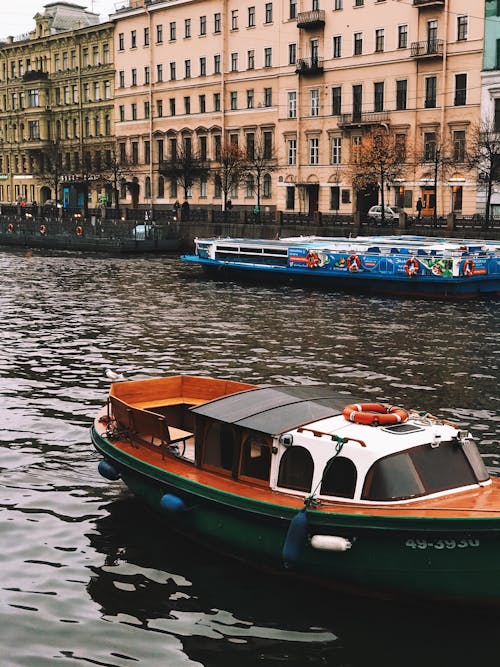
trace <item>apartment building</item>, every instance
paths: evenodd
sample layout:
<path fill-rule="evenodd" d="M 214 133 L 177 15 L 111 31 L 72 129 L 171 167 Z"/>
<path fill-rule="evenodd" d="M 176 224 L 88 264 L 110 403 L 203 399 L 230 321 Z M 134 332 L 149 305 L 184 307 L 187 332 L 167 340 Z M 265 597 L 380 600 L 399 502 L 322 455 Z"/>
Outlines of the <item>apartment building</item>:
<path fill-rule="evenodd" d="M 44 202 L 50 199 L 61 199 L 65 206 L 84 208 L 88 204 L 96 204 L 100 195 L 105 189 L 100 175 L 105 161 L 110 159 L 114 146 L 114 110 L 113 23 L 99 24 L 99 17 L 81 6 L 66 2 L 52 2 L 35 16 L 35 28 L 27 34 L 10 38 L 0 44 L 0 202 Z"/>
<path fill-rule="evenodd" d="M 352 162 L 362 137 L 376 127 L 389 131 L 408 156 L 404 172 L 387 185 L 386 200 L 413 213 L 418 196 L 422 198 L 425 214 L 433 211 L 436 179 L 437 213 L 475 213 L 477 177 L 465 164 L 465 149 L 480 115 L 484 22 L 484 0 L 473 3 L 462 0 L 331 0 L 323 5 L 320 0 L 248 0 L 247 4 L 232 0 L 222 3 L 217 0 L 130 0 L 110 18 L 115 24 L 115 61 L 117 73 L 115 102 L 116 134 L 122 158 L 132 166 L 140 202 L 170 205 L 184 195 L 161 175 L 158 167 L 182 145 L 217 165 L 221 145 L 235 142 L 250 154 L 263 144 L 270 163 L 262 182 L 263 205 L 287 211 L 348 213 L 366 210 L 380 194 L 352 190 Z M 195 183 L 187 195 L 195 206 L 221 204 L 220 185 L 214 177 Z M 252 206 L 255 202 L 255 181 L 250 177 L 230 194 L 233 205 Z"/>
<path fill-rule="evenodd" d="M 484 47 L 483 70 L 481 76 L 481 119 L 482 127 L 490 128 L 496 132 L 500 132 L 500 3 L 495 0 L 486 0 L 485 7 L 485 28 Z M 496 182 L 493 186 L 493 191 L 490 202 L 492 212 L 495 216 L 500 214 L 500 189 Z M 478 211 L 484 211 L 486 206 L 486 184 L 484 183 L 478 188 L 477 199 L 477 207 Z"/>

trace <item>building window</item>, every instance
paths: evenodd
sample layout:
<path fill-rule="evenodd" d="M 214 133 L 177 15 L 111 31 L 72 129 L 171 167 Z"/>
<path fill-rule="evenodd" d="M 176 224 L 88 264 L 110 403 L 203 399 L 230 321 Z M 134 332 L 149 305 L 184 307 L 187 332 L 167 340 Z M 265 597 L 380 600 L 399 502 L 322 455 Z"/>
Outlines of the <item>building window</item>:
<path fill-rule="evenodd" d="M 343 0 L 334 0 L 334 10 L 339 10 L 343 9 Z"/>
<path fill-rule="evenodd" d="M 221 70 L 221 57 L 219 54 L 215 54 L 217 55 L 214 55 L 214 73 L 216 74 L 220 74 Z"/>
<path fill-rule="evenodd" d="M 374 82 L 374 111 L 379 112 L 383 111 L 384 107 L 384 82 Z"/>
<path fill-rule="evenodd" d="M 267 24 L 272 23 L 273 19 L 273 7 L 272 2 L 269 2 L 265 4 L 265 23 Z"/>
<path fill-rule="evenodd" d="M 453 131 L 453 154 L 455 162 L 463 163 L 465 160 L 465 131 L 462 130 L 458 131 Z"/>
<path fill-rule="evenodd" d="M 206 57 L 200 57 L 199 63 L 200 71 L 200 76 L 206 76 Z"/>
<path fill-rule="evenodd" d="M 206 16 L 200 16 L 200 35 L 206 35 L 207 31 L 207 27 Z"/>
<path fill-rule="evenodd" d="M 270 131 L 264 131 L 263 134 L 263 156 L 265 160 L 271 160 L 273 156 L 273 133 Z"/>
<path fill-rule="evenodd" d="M 269 174 L 264 174 L 263 181 L 263 197 L 266 198 L 271 198 L 272 194 L 272 182 L 271 175 Z"/>
<path fill-rule="evenodd" d="M 156 42 L 158 43 L 162 43 L 163 41 L 163 26 L 160 24 L 156 26 Z"/>
<path fill-rule="evenodd" d="M 340 188 L 337 186 L 330 186 L 330 210 L 338 211 L 340 207 Z"/>
<path fill-rule="evenodd" d="M 156 72 L 157 76 L 156 75 L 157 82 L 162 82 L 163 80 L 163 65 L 161 64 L 157 64 Z"/>
<path fill-rule="evenodd" d="M 460 41 L 466 40 L 468 36 L 468 16 L 457 16 L 457 40 Z"/>
<path fill-rule="evenodd" d="M 204 94 L 200 95 L 199 96 L 199 112 L 201 113 L 205 113 L 206 111 L 206 95 Z"/>
<path fill-rule="evenodd" d="M 150 40 L 150 36 L 149 29 L 150 28 L 146 27 L 144 29 L 144 46 L 149 46 Z"/>
<path fill-rule="evenodd" d="M 375 51 L 378 52 L 383 52 L 384 50 L 384 29 L 377 29 L 375 32 Z"/>
<path fill-rule="evenodd" d="M 169 25 L 169 40 L 171 41 L 175 41 L 176 39 L 176 22 L 170 22 Z"/>
<path fill-rule="evenodd" d="M 214 105 L 214 111 L 219 111 L 221 110 L 220 93 L 214 93 L 213 97 Z"/>
<path fill-rule="evenodd" d="M 246 156 L 248 160 L 253 160 L 255 156 L 255 135 L 252 131 L 246 134 Z"/>
<path fill-rule="evenodd" d="M 296 43 L 290 43 L 288 46 L 288 64 L 293 65 L 297 64 L 296 63 L 297 57 L 297 52 Z"/>
<path fill-rule="evenodd" d="M 437 76 L 431 76 L 426 78 L 425 83 L 425 108 L 435 108 L 437 101 Z"/>
<path fill-rule="evenodd" d="M 295 206 L 295 187 L 293 186 L 287 186 L 286 189 L 286 209 L 289 210 L 294 210 Z"/>
<path fill-rule="evenodd" d="M 233 72 L 237 72 L 238 70 L 238 53 L 232 53 L 231 56 L 231 71 Z"/>
<path fill-rule="evenodd" d="M 230 109 L 233 110 L 237 110 L 238 106 L 237 105 L 237 92 L 235 91 L 231 91 L 230 96 Z"/>
<path fill-rule="evenodd" d="M 119 33 L 118 38 L 118 49 L 119 51 L 123 51 L 125 47 L 124 46 L 124 33 Z"/>
<path fill-rule="evenodd" d="M 157 118 L 158 117 L 162 117 L 163 115 L 163 101 L 160 99 L 156 101 Z"/>
<path fill-rule="evenodd" d="M 159 176 L 158 179 L 158 197 L 160 198 L 164 198 L 165 194 L 165 181 L 163 176 Z"/>
<path fill-rule="evenodd" d="M 222 13 L 218 12 L 214 14 L 214 33 L 220 33 L 221 31 L 221 14 Z"/>
<path fill-rule="evenodd" d="M 132 103 L 131 106 L 131 110 L 132 120 L 137 120 L 137 105 L 136 103 Z"/>
<path fill-rule="evenodd" d="M 124 105 L 120 105 L 119 108 L 119 118 L 120 122 L 124 122 L 125 120 L 125 107 Z"/>
<path fill-rule="evenodd" d="M 149 85 L 150 81 L 150 68 L 149 66 L 145 66 L 144 69 L 144 83 L 145 85 Z"/>
<path fill-rule="evenodd" d="M 144 104 L 144 118 L 147 119 L 150 117 L 150 103 L 149 101 L 145 101 Z"/>
<path fill-rule="evenodd" d="M 137 165 L 139 160 L 138 157 L 139 153 L 138 148 L 138 142 L 135 141 L 131 143 L 131 150 L 132 148 L 131 156 L 131 160 L 132 164 Z"/>
<path fill-rule="evenodd" d="M 125 73 L 122 69 L 120 72 L 119 70 L 119 87 L 121 88 L 125 87 Z"/>
<path fill-rule="evenodd" d="M 289 19 L 293 19 L 297 18 L 297 0 L 289 0 Z"/>
<path fill-rule="evenodd" d="M 199 151 L 200 159 L 202 160 L 206 160 L 207 158 L 207 137 L 203 135 L 199 137 Z"/>
<path fill-rule="evenodd" d="M 319 89 L 312 89 L 310 92 L 310 116 L 319 116 Z"/>
<path fill-rule="evenodd" d="M 254 108 L 254 89 L 250 89 L 246 91 L 247 101 L 247 109 L 251 109 Z"/>
<path fill-rule="evenodd" d="M 191 19 L 187 17 L 184 21 L 184 37 L 186 38 L 190 38 L 191 36 Z"/>
<path fill-rule="evenodd" d="M 144 163 L 146 164 L 150 164 L 151 160 L 151 154 L 150 141 L 146 140 L 145 142 L 144 140 Z"/>
<path fill-rule="evenodd" d="M 356 7 L 363 6 L 364 4 L 364 0 L 355 0 L 354 6 Z"/>
<path fill-rule="evenodd" d="M 362 53 L 362 43 L 363 45 L 362 33 L 358 32 L 359 33 L 354 33 L 354 55 L 361 55 Z"/>
<path fill-rule="evenodd" d="M 463 186 L 454 186 L 452 192 L 452 204 L 453 212 L 461 212 L 462 210 L 463 190 Z"/>
<path fill-rule="evenodd" d="M 401 25 L 399 26 L 398 27 L 398 47 L 399 49 L 403 49 L 407 48 L 408 44 L 408 26 L 406 25 Z"/>
<path fill-rule="evenodd" d="M 252 70 L 254 69 L 255 65 L 255 57 L 254 50 L 249 50 L 247 53 L 247 69 Z"/>
<path fill-rule="evenodd" d="M 172 80 L 176 80 L 176 64 L 175 62 L 171 62 L 170 65 L 170 79 Z"/>
<path fill-rule="evenodd" d="M 231 11 L 231 30 L 233 30 L 233 31 L 238 29 L 238 10 L 236 9 Z"/>
<path fill-rule="evenodd" d="M 131 71 L 131 86 L 137 86 L 137 72 L 136 68 L 133 68 Z"/>
<path fill-rule="evenodd" d="M 287 95 L 287 118 L 296 118 L 297 114 L 297 91 L 289 91 Z"/>
<path fill-rule="evenodd" d="M 191 60 L 185 60 L 185 78 L 191 78 Z"/>
<path fill-rule="evenodd" d="M 396 80 L 396 110 L 406 110 L 407 106 L 407 80 Z"/>
<path fill-rule="evenodd" d="M 436 133 L 432 132 L 424 133 L 424 153 L 423 158 L 425 162 L 433 162 L 435 158 L 436 154 Z"/>
<path fill-rule="evenodd" d="M 341 87 L 333 87 L 332 90 L 332 115 L 341 115 L 342 97 L 341 93 L 342 91 Z"/>
<path fill-rule="evenodd" d="M 133 49 L 137 47 L 137 35 L 136 30 L 132 30 L 131 33 L 131 48 Z"/>
<path fill-rule="evenodd" d="M 319 165 L 319 138 L 316 137 L 309 140 L 309 165 Z"/>
<path fill-rule="evenodd" d="M 267 46 L 264 50 L 264 66 L 267 67 L 271 67 L 272 65 L 272 48 Z"/>
<path fill-rule="evenodd" d="M 176 114 L 176 102 L 175 98 L 169 98 L 169 111 L 171 116 L 175 116 Z"/>
<path fill-rule="evenodd" d="M 184 110 L 185 114 L 189 115 L 191 112 L 190 102 L 190 98 L 189 96 L 185 96 L 184 99 Z"/>
<path fill-rule="evenodd" d="M 467 83 L 467 74 L 455 74 L 455 92 L 454 105 L 457 106 L 466 105 Z"/>
<path fill-rule="evenodd" d="M 341 164 L 341 137 L 333 137 L 331 143 L 331 164 Z"/>
<path fill-rule="evenodd" d="M 264 88 L 264 106 L 267 107 L 271 107 L 272 105 L 272 88 L 266 88 L 268 87 Z"/>
<path fill-rule="evenodd" d="M 333 58 L 339 58 L 341 57 L 342 45 L 342 37 L 339 35 L 333 37 Z"/>

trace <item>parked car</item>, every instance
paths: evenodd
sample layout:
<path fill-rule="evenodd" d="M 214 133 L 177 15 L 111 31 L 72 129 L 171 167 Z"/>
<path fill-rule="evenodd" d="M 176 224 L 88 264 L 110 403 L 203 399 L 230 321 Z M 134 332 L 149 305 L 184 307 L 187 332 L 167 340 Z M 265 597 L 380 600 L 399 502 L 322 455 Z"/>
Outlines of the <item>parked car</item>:
<path fill-rule="evenodd" d="M 385 221 L 390 224 L 392 224 L 399 221 L 399 217 L 400 209 L 394 206 L 384 206 L 385 217 Z M 371 207 L 368 212 L 367 216 L 369 221 L 373 221 L 377 223 L 381 223 L 382 219 L 382 206 L 377 205 Z"/>

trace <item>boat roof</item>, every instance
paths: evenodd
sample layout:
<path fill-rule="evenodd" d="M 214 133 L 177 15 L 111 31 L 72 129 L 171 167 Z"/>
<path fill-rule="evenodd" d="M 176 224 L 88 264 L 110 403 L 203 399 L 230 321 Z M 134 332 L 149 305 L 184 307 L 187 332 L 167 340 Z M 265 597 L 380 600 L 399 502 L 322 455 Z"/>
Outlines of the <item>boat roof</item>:
<path fill-rule="evenodd" d="M 389 235 L 385 236 L 331 237 L 307 236 L 291 237 L 276 239 L 224 238 L 197 238 L 196 243 L 201 244 L 207 243 L 221 245 L 244 245 L 249 248 L 256 248 L 264 246 L 268 248 L 287 248 L 299 246 L 317 250 L 329 251 L 338 251 L 355 250 L 359 252 L 385 252 L 396 249 L 410 253 L 420 249 L 437 253 L 458 252 L 467 252 L 471 253 L 486 252 L 492 253 L 500 252 L 500 242 L 491 240 L 479 239 L 462 239 L 440 238 L 412 235 Z"/>
<path fill-rule="evenodd" d="M 341 393 L 323 385 L 309 385 L 307 386 L 279 386 L 259 388 L 226 396 L 192 408 L 192 412 L 224 423 L 236 425 L 258 431 L 270 435 L 276 435 L 289 431 L 306 424 L 340 414 L 345 405 L 356 400 L 350 394 Z"/>

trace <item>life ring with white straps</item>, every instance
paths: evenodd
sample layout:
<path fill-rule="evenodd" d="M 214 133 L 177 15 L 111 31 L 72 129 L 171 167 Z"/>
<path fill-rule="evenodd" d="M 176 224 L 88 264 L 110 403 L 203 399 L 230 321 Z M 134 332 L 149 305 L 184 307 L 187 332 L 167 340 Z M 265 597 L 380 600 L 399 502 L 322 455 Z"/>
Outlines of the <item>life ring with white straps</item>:
<path fill-rule="evenodd" d="M 404 267 L 404 269 L 408 276 L 410 277 L 414 276 L 418 274 L 420 269 L 419 263 L 417 259 L 413 257 L 412 257 L 406 261 Z"/>
<path fill-rule="evenodd" d="M 405 422 L 408 418 L 409 414 L 404 408 L 376 403 L 368 403 L 364 404 L 351 404 L 347 405 L 343 408 L 342 413 L 345 419 L 352 422 L 365 425 L 391 425 Z"/>
<path fill-rule="evenodd" d="M 349 271 L 354 272 L 359 270 L 361 266 L 361 261 L 358 255 L 354 254 L 351 254 L 347 259 L 347 266 Z"/>
<path fill-rule="evenodd" d="M 464 276 L 469 277 L 473 276 L 475 267 L 474 263 L 472 259 L 468 259 L 464 262 L 462 270 Z"/>

